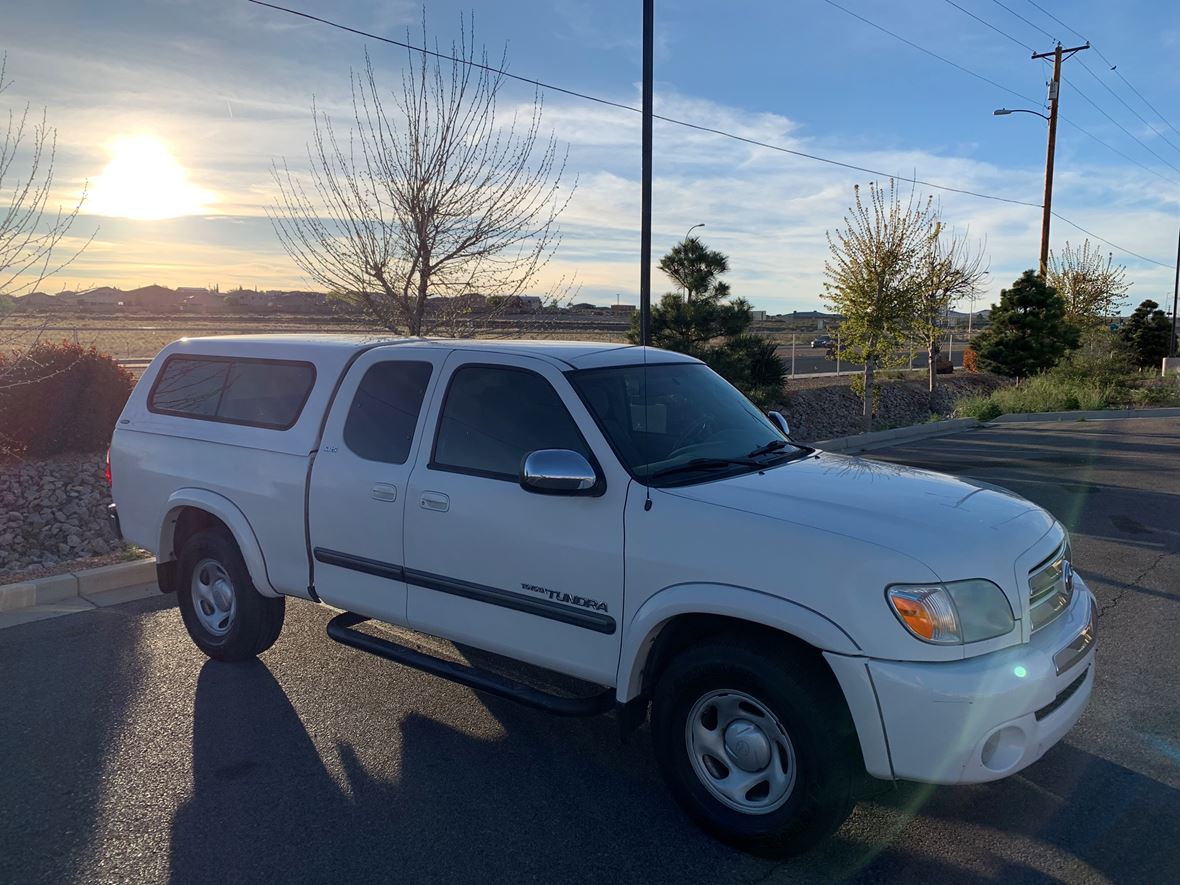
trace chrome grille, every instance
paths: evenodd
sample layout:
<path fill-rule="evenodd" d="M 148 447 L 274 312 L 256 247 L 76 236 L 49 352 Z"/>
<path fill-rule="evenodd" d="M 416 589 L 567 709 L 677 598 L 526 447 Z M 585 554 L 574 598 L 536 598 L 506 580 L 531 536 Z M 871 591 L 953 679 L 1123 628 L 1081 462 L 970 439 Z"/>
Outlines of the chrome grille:
<path fill-rule="evenodd" d="M 1073 574 L 1070 560 L 1071 552 L 1067 539 L 1056 551 L 1029 572 L 1029 593 L 1031 628 L 1034 632 L 1050 623 L 1069 607 L 1073 592 Z"/>

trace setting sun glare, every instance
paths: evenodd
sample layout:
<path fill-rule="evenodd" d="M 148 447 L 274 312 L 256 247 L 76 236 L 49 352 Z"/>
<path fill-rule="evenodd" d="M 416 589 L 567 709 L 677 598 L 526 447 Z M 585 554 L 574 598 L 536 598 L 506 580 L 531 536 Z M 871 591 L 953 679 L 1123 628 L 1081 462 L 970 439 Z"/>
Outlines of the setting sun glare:
<path fill-rule="evenodd" d="M 94 214 L 142 220 L 157 220 L 203 213 L 212 196 L 189 181 L 186 172 L 164 143 L 152 136 L 138 135 L 115 139 L 110 146 L 111 159 L 101 175 L 93 182 L 91 195 L 87 201 L 87 212 Z"/>

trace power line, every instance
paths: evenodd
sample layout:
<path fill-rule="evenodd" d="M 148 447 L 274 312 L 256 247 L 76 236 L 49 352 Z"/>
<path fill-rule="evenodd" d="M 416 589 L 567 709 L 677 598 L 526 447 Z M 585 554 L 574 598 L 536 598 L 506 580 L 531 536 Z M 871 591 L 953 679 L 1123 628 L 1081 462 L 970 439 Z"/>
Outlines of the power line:
<path fill-rule="evenodd" d="M 999 0 L 993 0 L 994 3 L 1007 11 L 1014 16 L 1027 24 L 1054 42 L 1059 42 L 1056 36 L 1051 34 Z"/>
<path fill-rule="evenodd" d="M 1146 119 L 1104 81 L 1100 79 L 1094 71 L 1079 58 L 1079 64 L 1105 89 L 1117 100 L 1140 120 L 1143 124 L 1147 126 L 1169 146 L 1174 150 L 1180 151 L 1180 149 L 1168 139 L 1166 135 L 1158 130 L 1155 126 Z"/>
<path fill-rule="evenodd" d="M 1023 42 L 977 15 L 968 10 L 952 0 L 944 0 L 949 4 L 976 21 L 1027 50 L 1031 53 L 1037 52 L 1033 47 Z"/>
<path fill-rule="evenodd" d="M 1120 124 L 1078 87 L 1070 82 L 1071 87 L 1075 88 L 1082 97 L 1091 104 L 1126 134 L 1137 142 L 1163 163 L 1179 173 L 1180 169 L 1158 154 L 1144 142 Z M 1035 54 L 1036 50 L 1016 37 L 966 9 L 953 0 L 944 1 L 971 18 L 1019 46 L 1029 50 Z M 1096 76 L 1092 70 L 1082 60 L 1078 59 L 1079 64 L 1119 101 L 1136 115 L 1143 123 L 1147 125 L 1171 147 L 1178 150 L 1175 146 L 1106 84 Z M 992 0 L 997 4 L 1033 27 L 1055 40 L 1053 36 L 1035 25 L 998 0 Z M 1106 144 L 1087 131 L 1087 134 L 1100 143 Z M 1131 159 L 1127 155 L 1118 152 L 1122 156 Z M 1114 150 L 1112 146 L 1106 145 L 1109 149 Z M 1069 120 L 1071 125 L 1078 126 Z M 1180 182 L 1171 182 L 1176 184 Z"/>
<path fill-rule="evenodd" d="M 539 88 L 545 89 L 630 112 L 640 113 L 640 109 L 629 105 L 558 86 L 540 80 L 513 74 L 499 68 L 367 32 L 307 13 L 261 0 L 246 0 L 251 3 L 319 23 L 343 31 L 431 56 L 483 70 Z M 937 184 L 913 177 L 907 177 L 796 150 L 750 138 L 726 131 L 661 115 L 652 115 L 655 119 L 686 128 L 720 136 L 751 145 L 839 167 L 945 191 L 1006 203 L 1040 209 L 1042 204 Z M 908 44 L 1026 100 L 1036 102 L 964 68 L 865 19 L 829 0 L 825 1 Z M 1153 264 L 1167 267 L 1171 266 L 1135 253 L 1086 230 L 1055 211 L 1054 216 L 1119 251 Z M 1106 144 L 1092 135 L 1099 143 Z"/>
<path fill-rule="evenodd" d="M 841 5 L 833 0 L 822 0 L 827 4 L 896 39 L 917 50 L 1003 91 L 1034 104 L 1040 104 L 1039 100 L 1025 95 L 983 75 L 902 36 Z"/>
<path fill-rule="evenodd" d="M 1087 94 L 1074 83 L 1063 77 L 1065 82 L 1113 124 L 1155 157 L 1159 161 L 1180 174 L 1180 168 L 1168 161 L 1114 118 Z"/>
<path fill-rule="evenodd" d="M 975 78 L 987 83 L 1036 106 L 1044 107 L 1044 102 L 1019 92 L 949 59 L 841 5 L 833 0 L 822 1 L 845 13 L 919 51 L 951 66 Z M 1170 184 L 1180 186 L 1180 182 L 1166 176 L 1130 156 L 1102 139 L 1075 121 L 1061 114 L 1060 119 L 1086 135 L 1091 139 L 1129 162 Z M 1019 43 L 1014 37 L 1004 35 Z"/>
<path fill-rule="evenodd" d="M 1175 126 L 1121 73 L 1117 70 L 1117 66 L 1103 53 L 1099 47 L 1092 44 L 1092 48 L 1108 67 L 1132 92 L 1176 134 L 1180 136 L 1180 130 Z M 1088 39 L 1033 0 L 1026 0 L 1034 7 L 1069 31 L 1084 40 Z M 994 0 L 997 4 L 1000 0 Z"/>
<path fill-rule="evenodd" d="M 677 126 L 720 136 L 751 145 L 802 158 L 872 175 L 886 177 L 939 190 L 967 195 L 989 200 L 1039 208 L 1042 204 L 939 184 L 921 179 L 887 172 L 810 153 L 739 135 L 720 129 L 653 113 L 654 118 Z M 394 45 L 441 59 L 464 64 L 533 86 L 639 114 L 640 108 L 562 87 L 543 81 L 510 73 L 503 69 L 416 46 L 391 38 L 367 32 L 307 13 L 260 0 L 247 0 L 251 3 L 300 17 L 360 36 Z"/>
<path fill-rule="evenodd" d="M 1118 251 L 1134 257 L 1151 264 L 1170 269 L 1175 265 L 1158 261 L 1134 252 L 1110 241 L 1088 230 L 1075 222 L 1053 210 L 1052 215 L 1056 218 L 1070 225 L 1085 234 L 1105 244 Z"/>

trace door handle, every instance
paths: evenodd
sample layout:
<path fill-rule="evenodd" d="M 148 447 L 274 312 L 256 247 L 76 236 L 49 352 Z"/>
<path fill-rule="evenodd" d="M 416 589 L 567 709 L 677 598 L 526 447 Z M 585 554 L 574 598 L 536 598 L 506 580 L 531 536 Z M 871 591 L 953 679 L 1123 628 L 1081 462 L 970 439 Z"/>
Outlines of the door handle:
<path fill-rule="evenodd" d="M 449 498 L 446 494 L 426 491 L 421 494 L 420 502 L 420 506 L 424 509 L 440 512 L 446 512 L 449 508 Z"/>
<path fill-rule="evenodd" d="M 392 502 L 397 500 L 397 489 L 395 485 L 382 482 L 376 482 L 373 486 L 370 492 L 370 497 L 376 500 Z"/>

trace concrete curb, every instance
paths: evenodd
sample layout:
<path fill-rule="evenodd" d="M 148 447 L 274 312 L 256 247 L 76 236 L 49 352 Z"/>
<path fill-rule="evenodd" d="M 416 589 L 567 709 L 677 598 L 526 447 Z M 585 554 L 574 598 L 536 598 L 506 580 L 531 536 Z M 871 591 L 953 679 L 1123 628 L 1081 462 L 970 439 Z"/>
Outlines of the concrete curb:
<path fill-rule="evenodd" d="M 1157 418 L 1180 417 L 1180 407 L 1151 408 L 1004 414 L 985 423 L 973 418 L 953 419 L 843 437 L 814 443 L 815 447 L 825 451 L 845 453 L 860 453 L 905 442 L 912 442 L 947 435 L 997 424 L 1018 423 L 1048 423 L 1135 418 Z"/>
<path fill-rule="evenodd" d="M 1117 409 L 1082 411 L 1046 412 L 1042 413 L 1017 413 L 1001 415 L 987 423 L 991 424 L 1034 422 L 1053 422 L 1087 420 L 1104 420 L 1130 418 L 1153 418 L 1180 417 L 1180 408 L 1170 407 L 1155 408 Z"/>
<path fill-rule="evenodd" d="M 941 436 L 976 429 L 983 425 L 975 418 L 958 418 L 848 436 L 814 443 L 815 447 L 825 451 L 836 452 L 861 452 L 896 444 Z"/>
<path fill-rule="evenodd" d="M 0 586 L 0 628 L 121 603 L 156 593 L 155 558 L 105 566 Z"/>

